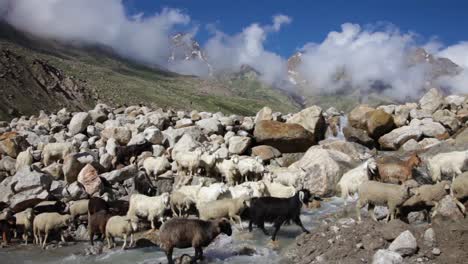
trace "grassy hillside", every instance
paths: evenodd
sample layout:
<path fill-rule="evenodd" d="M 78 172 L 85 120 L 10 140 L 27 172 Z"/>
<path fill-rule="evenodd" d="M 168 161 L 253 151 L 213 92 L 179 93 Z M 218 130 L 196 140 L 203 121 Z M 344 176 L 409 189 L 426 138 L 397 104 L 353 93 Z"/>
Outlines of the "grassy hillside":
<path fill-rule="evenodd" d="M 66 75 L 83 82 L 87 88 L 92 90 L 99 101 L 115 105 L 128 105 L 142 103 L 160 107 L 168 107 L 178 109 L 195 109 L 207 111 L 219 111 L 247 115 L 255 114 L 260 108 L 266 105 L 277 111 L 286 112 L 297 111 L 299 106 L 285 94 L 279 91 L 263 85 L 257 81 L 239 77 L 227 80 L 202 80 L 195 77 L 179 75 L 162 70 L 143 66 L 121 59 L 102 49 L 92 48 L 80 48 L 65 46 L 52 41 L 34 40 L 3 25 L 0 35 L 0 50 L 8 50 L 23 57 L 27 62 L 32 63 L 37 59 L 44 61 L 62 71 Z M 17 109 L 24 110 L 19 112 L 33 115 L 26 105 L 17 105 Z M 1 87 L 7 92 L 10 87 Z M 27 100 L 20 103 L 21 104 L 28 104 Z M 2 118 L 9 114 L 2 113 Z"/>

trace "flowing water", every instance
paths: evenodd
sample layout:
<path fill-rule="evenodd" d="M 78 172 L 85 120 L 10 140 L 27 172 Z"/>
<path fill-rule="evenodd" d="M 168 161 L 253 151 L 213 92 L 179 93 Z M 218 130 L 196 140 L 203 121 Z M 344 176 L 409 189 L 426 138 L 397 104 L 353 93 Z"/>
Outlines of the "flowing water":
<path fill-rule="evenodd" d="M 337 134 L 335 137 L 333 134 L 330 127 L 327 128 L 327 133 L 326 131 L 327 139 L 336 139 L 343 140 L 345 139 L 343 131 L 343 127 L 344 129 L 348 124 L 348 120 L 347 115 L 341 115 L 339 121 L 339 125 L 337 130 Z"/>
<path fill-rule="evenodd" d="M 116 264 L 123 263 L 138 263 L 143 264 L 166 263 L 165 254 L 157 247 L 142 248 L 122 250 L 118 249 L 105 250 L 103 254 L 95 256 L 84 256 L 85 249 L 89 246 L 87 242 L 79 242 L 74 245 L 70 245 L 45 251 L 36 246 L 29 246 L 20 245 L 4 249 L 0 249 L 0 263 L 7 264 L 14 264 L 25 263 L 23 264 L 56 263 L 78 264 L 83 263 L 99 263 L 103 264 L 108 263 Z M 295 237 L 301 233 L 300 228 L 293 224 L 282 227 L 278 234 L 279 247 L 274 250 L 271 246 L 269 237 L 265 236 L 259 229 L 254 229 L 253 233 L 248 233 L 246 221 L 243 223 L 245 230 L 238 230 L 234 227 L 232 236 L 221 235 L 208 247 L 204 251 L 205 259 L 204 263 L 254 263 L 258 264 L 267 263 L 287 263 L 283 256 L 289 247 L 293 245 Z M 303 210 L 301 217 L 303 223 L 307 229 L 312 230 L 325 218 L 337 212 L 343 205 L 342 200 L 338 198 L 332 198 L 323 202 L 321 208 L 308 210 Z M 174 252 L 174 258 L 185 253 L 193 256 L 194 252 L 192 248 L 183 250 L 177 249 Z M 255 250 L 251 254 L 247 255 L 238 253 L 244 251 L 244 253 L 246 248 Z M 272 231 L 271 225 L 267 225 L 267 230 Z"/>

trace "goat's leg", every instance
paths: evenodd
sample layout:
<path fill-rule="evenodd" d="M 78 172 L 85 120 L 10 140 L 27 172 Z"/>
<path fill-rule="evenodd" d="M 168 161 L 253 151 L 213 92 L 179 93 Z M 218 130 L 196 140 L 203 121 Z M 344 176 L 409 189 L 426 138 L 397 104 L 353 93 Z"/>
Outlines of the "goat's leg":
<path fill-rule="evenodd" d="M 277 218 L 274 222 L 274 229 L 275 227 L 272 237 L 272 241 L 275 241 L 276 239 L 277 232 L 278 232 L 280 228 L 284 221 L 284 218 Z"/>
<path fill-rule="evenodd" d="M 251 218 L 249 221 L 249 225 L 248 226 L 249 232 L 252 232 L 252 228 L 253 222 Z"/>
<path fill-rule="evenodd" d="M 361 210 L 363 206 L 363 204 L 359 198 L 356 205 L 356 212 L 358 223 L 362 222 L 361 221 L 361 213 L 360 209 Z"/>
<path fill-rule="evenodd" d="M 168 262 L 168 264 L 172 264 L 174 263 L 172 258 L 173 248 L 171 247 L 172 248 L 168 248 L 165 253 L 166 253 L 167 258 Z"/>
<path fill-rule="evenodd" d="M 243 227 L 241 217 L 237 215 L 235 215 L 234 218 L 236 218 L 238 220 L 240 228 L 241 228 L 242 231 L 243 229 Z"/>
<path fill-rule="evenodd" d="M 126 247 L 127 243 L 127 234 L 123 234 L 124 243 L 123 244 L 122 249 L 123 251 Z"/>
<path fill-rule="evenodd" d="M 308 234 L 310 233 L 303 225 L 301 219 L 300 220 L 300 215 L 298 215 L 293 219 L 294 223 L 295 223 L 299 226 L 301 227 L 302 231 Z"/>
<path fill-rule="evenodd" d="M 90 231 L 89 234 L 90 239 L 90 243 L 93 247 L 94 243 L 94 233 Z"/>
<path fill-rule="evenodd" d="M 374 211 L 375 205 L 371 203 L 368 203 L 368 212 L 371 217 L 371 219 L 372 219 L 377 222 L 378 221 L 375 215 Z"/>
<path fill-rule="evenodd" d="M 108 235 L 106 235 L 106 237 L 108 244 L 108 248 L 111 249 L 112 248 L 110 236 Z"/>
<path fill-rule="evenodd" d="M 134 243 L 134 237 L 133 232 L 130 236 L 130 242 L 129 247 L 132 247 Z"/>
<path fill-rule="evenodd" d="M 264 222 L 262 221 L 263 222 L 259 222 L 257 226 L 261 229 L 266 236 L 270 235 L 269 234 L 266 230 L 264 226 Z"/>

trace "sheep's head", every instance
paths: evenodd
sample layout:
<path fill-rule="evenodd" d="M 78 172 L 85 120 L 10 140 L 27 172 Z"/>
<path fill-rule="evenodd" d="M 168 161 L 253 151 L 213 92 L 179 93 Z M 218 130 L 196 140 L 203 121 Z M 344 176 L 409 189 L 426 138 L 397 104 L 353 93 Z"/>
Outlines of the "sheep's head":
<path fill-rule="evenodd" d="M 218 231 L 219 233 L 223 233 L 229 236 L 233 235 L 232 234 L 232 231 L 231 224 L 228 219 L 224 218 L 223 219 L 217 220 L 216 223 L 218 227 Z"/>
<path fill-rule="evenodd" d="M 163 193 L 161 196 L 162 201 L 165 207 L 168 207 L 170 203 L 170 197 L 169 193 Z"/>
<path fill-rule="evenodd" d="M 238 164 L 239 162 L 239 156 L 237 155 L 233 155 L 231 159 L 234 164 Z"/>
<path fill-rule="evenodd" d="M 311 194 L 309 190 L 305 189 L 300 189 L 302 190 L 298 191 L 299 199 L 301 203 L 306 204 L 310 202 Z"/>
<path fill-rule="evenodd" d="M 415 153 L 411 155 L 407 162 L 408 162 L 408 164 L 412 167 L 418 167 L 422 162 L 421 158 L 419 157 L 417 153 Z"/>

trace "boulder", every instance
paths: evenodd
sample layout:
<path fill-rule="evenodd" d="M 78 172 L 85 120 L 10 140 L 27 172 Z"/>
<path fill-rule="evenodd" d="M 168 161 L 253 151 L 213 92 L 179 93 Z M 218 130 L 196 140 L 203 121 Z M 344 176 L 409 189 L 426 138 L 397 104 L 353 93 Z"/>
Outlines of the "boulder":
<path fill-rule="evenodd" d="M 82 153 L 72 153 L 66 156 L 64 160 L 63 169 L 64 178 L 68 184 L 75 182 L 77 179 L 78 175 L 83 167 L 87 164 L 91 164 L 96 167 L 98 166 L 98 162 L 96 161 L 94 156 L 89 153 L 85 152 L 80 152 Z"/>
<path fill-rule="evenodd" d="M 395 127 L 394 121 L 392 115 L 382 110 L 379 109 L 369 113 L 370 116 L 367 120 L 367 130 L 370 136 L 376 139 L 389 132 Z"/>
<path fill-rule="evenodd" d="M 390 245 L 388 249 L 397 253 L 403 256 L 410 256 L 417 252 L 418 247 L 416 239 L 410 231 L 406 230 L 406 231 L 402 232 Z"/>
<path fill-rule="evenodd" d="M 154 145 L 158 145 L 162 144 L 164 140 L 164 136 L 163 134 L 158 128 L 154 127 L 147 127 L 143 132 L 144 137 L 146 140 Z"/>
<path fill-rule="evenodd" d="M 464 217 L 462 213 L 458 207 L 456 202 L 452 196 L 448 195 L 443 198 L 443 199 L 439 201 L 434 209 L 434 211 L 433 218 L 437 216 L 437 217 L 443 219 L 441 220 L 446 220 L 457 221 L 462 220 Z"/>
<path fill-rule="evenodd" d="M 444 110 L 437 110 L 432 116 L 434 120 L 435 121 L 440 123 L 446 127 L 449 128 L 452 133 L 457 131 L 460 125 L 460 123 L 456 116 L 456 114 L 446 109 L 442 109 Z"/>
<path fill-rule="evenodd" d="M 57 162 L 55 162 L 42 169 L 43 172 L 49 175 L 55 180 L 62 180 L 64 176 L 63 173 L 63 165 Z"/>
<path fill-rule="evenodd" d="M 173 158 L 175 157 L 177 153 L 191 151 L 195 150 L 197 148 L 202 146 L 202 144 L 195 139 L 189 134 L 184 134 L 180 140 L 176 143 L 172 150 L 172 154 L 171 154 Z"/>
<path fill-rule="evenodd" d="M 409 229 L 409 225 L 398 219 L 394 219 L 389 222 L 383 225 L 381 229 L 379 230 L 383 238 L 388 241 L 392 241 L 396 239 L 401 233 Z"/>
<path fill-rule="evenodd" d="M 468 120 L 468 109 L 460 109 L 459 111 L 458 109 L 456 116 L 459 121 L 463 124 L 467 124 L 466 123 Z"/>
<path fill-rule="evenodd" d="M 428 137 L 432 137 L 442 139 L 443 139 L 449 136 L 448 135 L 447 131 L 444 126 L 437 122 L 434 122 L 431 118 L 427 118 L 422 120 L 416 119 L 411 120 L 410 124 L 409 125 L 410 127 L 414 127 L 420 130 L 421 130 L 423 136 Z"/>
<path fill-rule="evenodd" d="M 433 113 L 441 107 L 443 106 L 444 102 L 444 97 L 441 92 L 437 89 L 436 88 L 432 88 L 419 100 L 420 108 L 429 112 L 432 114 Z"/>
<path fill-rule="evenodd" d="M 369 159 L 372 155 L 369 149 L 361 145 L 354 142 L 349 142 L 344 140 L 330 139 L 320 141 L 319 145 L 324 149 L 335 150 L 343 153 L 349 156 L 355 162 L 359 163 L 362 161 Z"/>
<path fill-rule="evenodd" d="M 33 170 L 29 167 L 24 167 L 18 171 L 12 178 L 11 185 L 16 194 L 17 193 L 40 187 L 45 190 L 49 190 L 51 184 L 54 179 L 50 176 L 41 172 Z"/>
<path fill-rule="evenodd" d="M 323 149 L 319 146 L 315 146 L 310 148 L 300 160 L 292 164 L 289 168 L 297 169 L 301 169 L 305 171 L 305 175 L 300 181 L 298 188 L 303 188 L 307 189 L 312 193 L 322 196 L 329 196 L 334 194 L 336 187 L 336 185 L 345 171 L 351 168 L 353 162 L 352 158 L 340 151 Z"/>
<path fill-rule="evenodd" d="M 426 246 L 430 247 L 434 247 L 436 245 L 436 241 L 435 232 L 433 228 L 428 228 L 424 233 L 423 237 L 424 243 Z"/>
<path fill-rule="evenodd" d="M 268 161 L 270 160 L 281 156 L 281 152 L 275 148 L 270 146 L 265 145 L 261 145 L 252 148 L 252 155 L 254 156 L 258 156 L 264 161 Z"/>
<path fill-rule="evenodd" d="M 405 126 L 392 130 L 391 132 L 380 137 L 378 141 L 382 149 L 391 150 L 396 150 L 402 145 L 406 142 L 411 139 L 418 140 L 422 137 L 423 133 L 419 127 L 411 126 Z"/>
<path fill-rule="evenodd" d="M 465 96 L 455 95 L 450 95 L 446 97 L 445 98 L 445 104 L 449 106 L 452 110 L 462 107 L 463 103 L 465 102 L 466 98 Z"/>
<path fill-rule="evenodd" d="M 101 189 L 102 188 L 102 184 L 101 180 L 98 175 L 98 171 L 91 165 L 90 164 L 86 164 L 82 169 L 78 175 L 77 181 L 83 185 L 85 189 L 85 190 L 89 195 L 93 195 L 94 193 L 98 193 Z"/>
<path fill-rule="evenodd" d="M 251 138 L 249 137 L 234 136 L 229 139 L 229 147 L 228 149 L 230 154 L 236 154 L 240 155 L 245 153 L 245 152 L 251 144 Z"/>
<path fill-rule="evenodd" d="M 29 189 L 29 190 L 14 194 L 8 201 L 9 202 L 11 207 L 15 206 L 19 203 L 26 200 L 36 198 L 43 199 L 47 198 L 48 194 L 49 194 L 48 191 L 41 187 L 36 187 L 38 188 Z"/>
<path fill-rule="evenodd" d="M 257 113 L 255 118 L 254 123 L 257 123 L 261 121 L 267 120 L 271 120 L 273 119 L 272 114 L 273 114 L 272 109 L 266 106 L 265 106 Z"/>
<path fill-rule="evenodd" d="M 191 126 L 189 127 L 174 129 L 170 127 L 166 130 L 162 132 L 168 145 L 173 148 L 176 143 L 177 143 L 182 136 L 186 134 L 190 135 L 193 139 L 199 142 L 204 142 L 205 138 L 200 127 L 196 126 Z"/>
<path fill-rule="evenodd" d="M 253 119 L 249 117 L 245 117 L 242 122 L 240 128 L 246 131 L 250 131 L 249 132 L 253 130 L 255 125 L 254 120 L 251 120 Z"/>
<path fill-rule="evenodd" d="M 464 128 L 463 130 L 456 135 L 455 140 L 455 145 L 460 147 L 464 146 L 468 148 L 468 128 Z"/>
<path fill-rule="evenodd" d="M 185 118 L 184 119 L 178 120 L 175 125 L 176 130 L 178 128 L 188 127 L 193 125 L 194 124 L 192 120 L 193 119 Z"/>
<path fill-rule="evenodd" d="M 93 109 L 88 112 L 91 118 L 92 123 L 101 123 L 105 122 L 108 118 L 108 116 L 104 111 L 97 109 Z"/>
<path fill-rule="evenodd" d="M 89 124 L 91 123 L 92 119 L 89 113 L 85 112 L 79 112 L 73 116 L 68 126 L 69 132 L 71 135 L 75 135 L 79 133 L 84 132 Z"/>
<path fill-rule="evenodd" d="M 355 128 L 351 126 L 346 126 L 343 130 L 344 135 L 347 141 L 351 142 L 355 142 L 359 144 L 363 145 L 371 149 L 374 148 L 375 143 L 373 139 L 368 135 L 367 131 L 366 131 L 362 129 Z"/>
<path fill-rule="evenodd" d="M 372 264 L 402 264 L 403 262 L 403 257 L 399 254 L 395 252 L 389 250 L 379 249 L 374 255 L 372 260 Z"/>
<path fill-rule="evenodd" d="M 367 122 L 368 116 L 376 109 L 369 106 L 364 104 L 365 105 L 360 105 L 354 108 L 348 115 L 348 120 L 349 124 L 353 127 L 362 129 L 366 130 L 367 128 Z"/>
<path fill-rule="evenodd" d="M 300 125 L 299 124 L 283 123 L 275 121 L 261 121 L 255 126 L 254 135 L 255 139 L 258 144 L 267 145 L 274 147 L 283 153 L 289 153 L 304 152 L 315 143 L 314 135 Z"/>
<path fill-rule="evenodd" d="M 138 170 L 136 165 L 133 164 L 128 166 L 115 170 L 108 173 L 105 173 L 101 175 L 104 178 L 110 183 L 112 184 L 125 181 L 126 180 L 133 177 L 137 174 Z"/>
<path fill-rule="evenodd" d="M 77 182 L 73 182 L 72 184 L 68 185 L 68 187 L 63 191 L 62 195 L 65 197 L 67 197 L 72 200 L 79 200 L 88 198 L 88 195 L 82 185 Z"/>
<path fill-rule="evenodd" d="M 310 132 L 313 136 L 316 142 L 318 142 L 324 138 L 326 130 L 326 123 L 324 118 L 322 109 L 317 106 L 313 106 L 303 110 L 289 118 L 286 123 L 291 124 L 298 124 Z"/>
<path fill-rule="evenodd" d="M 127 145 L 129 141 L 130 141 L 132 137 L 132 133 L 130 129 L 126 127 L 106 127 L 101 133 L 101 137 L 107 139 L 113 138 L 121 145 Z"/>
<path fill-rule="evenodd" d="M 13 158 L 16 158 L 19 153 L 25 150 L 29 147 L 29 144 L 25 137 L 16 132 L 8 132 L 1 135 L 0 136 L 0 153 L 6 154 L 7 155 Z"/>
<path fill-rule="evenodd" d="M 203 119 L 196 122 L 196 124 L 199 128 L 200 127 L 204 134 L 208 135 L 217 134 L 221 134 L 222 130 L 222 126 L 218 119 L 214 118 L 210 118 L 206 119 Z"/>

